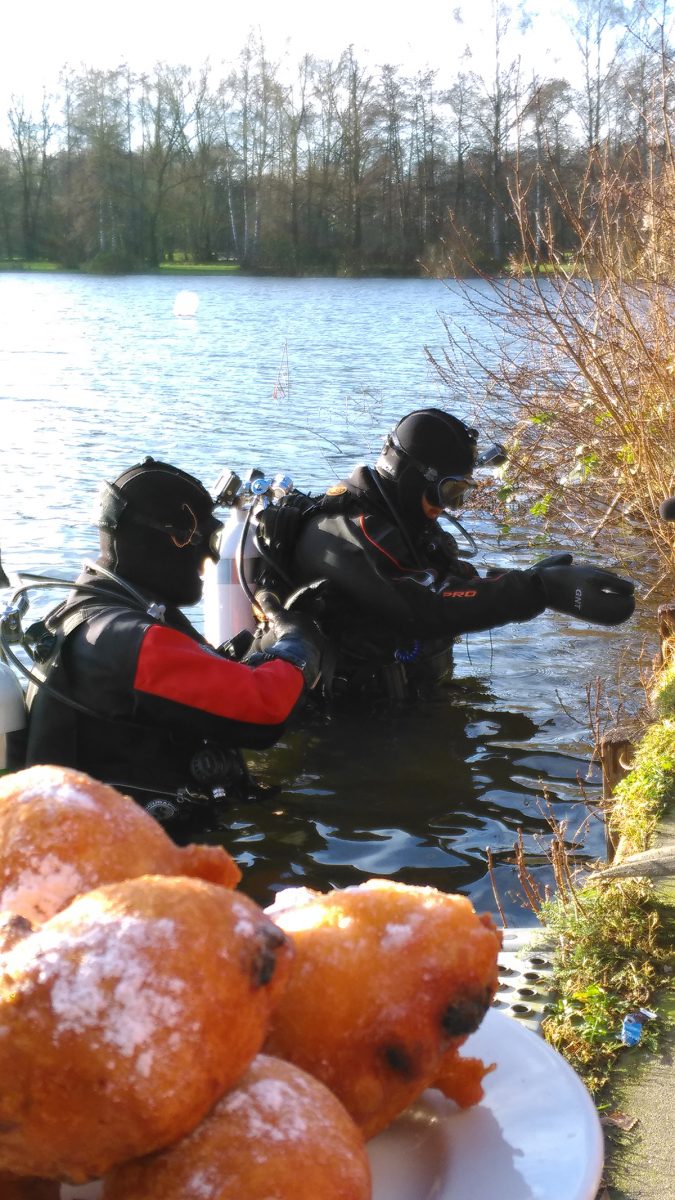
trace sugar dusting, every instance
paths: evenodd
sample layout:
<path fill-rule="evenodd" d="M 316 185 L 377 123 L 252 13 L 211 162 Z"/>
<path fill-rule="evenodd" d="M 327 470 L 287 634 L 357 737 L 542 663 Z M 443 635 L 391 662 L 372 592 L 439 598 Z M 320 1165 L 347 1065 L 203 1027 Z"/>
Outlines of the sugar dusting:
<path fill-rule="evenodd" d="M 404 921 L 391 922 L 386 925 L 383 932 L 380 944 L 382 950 L 387 951 L 392 950 L 396 951 L 414 939 L 415 934 L 423 920 L 422 914 L 415 912 L 411 912 Z"/>
<path fill-rule="evenodd" d="M 29 784 L 23 786 L 11 796 L 14 802 L 24 804 L 38 799 L 43 803 L 48 800 L 58 806 L 84 809 L 95 812 L 99 807 L 91 791 L 91 785 L 87 788 L 64 780 L 60 772 L 56 775 L 51 768 L 36 768 L 34 772 L 36 778 L 33 787 Z"/>
<path fill-rule="evenodd" d="M 152 1069 L 157 1031 L 180 1025 L 183 1009 L 180 995 L 186 991 L 186 983 L 173 977 L 167 980 L 152 967 L 164 945 L 168 952 L 175 942 L 175 923 L 167 918 L 146 920 L 122 915 L 98 912 L 96 926 L 68 932 L 62 928 L 46 928 L 37 932 L 14 950 L 6 962 L 14 975 L 35 971 L 39 983 L 49 987 L 54 1024 L 53 1033 L 57 1039 L 70 1032 L 90 1038 L 92 1046 L 98 1041 L 118 1055 L 135 1060 L 135 1070 L 146 1078 Z"/>
<path fill-rule="evenodd" d="M 285 888 L 276 893 L 273 903 L 265 908 L 265 913 L 272 916 L 279 912 L 285 911 L 290 908 L 306 904 L 311 901 L 316 899 L 320 893 L 306 887 L 298 887 L 296 888 Z"/>
<path fill-rule="evenodd" d="M 247 913 L 238 917 L 234 927 L 234 933 L 240 937 L 254 937 L 258 931 L 258 927 L 251 918 L 251 914 Z"/>
<path fill-rule="evenodd" d="M 0 909 L 16 913 L 38 923 L 47 920 L 84 888 L 85 880 L 75 864 L 62 861 L 54 854 L 47 854 L 40 860 L 32 860 L 23 869 L 17 877 L 0 892 Z"/>
<path fill-rule="evenodd" d="M 211 1171 L 201 1168 L 192 1173 L 186 1181 L 185 1196 L 192 1200 L 217 1200 L 221 1193 L 223 1180 L 220 1172 L 216 1170 Z"/>
<path fill-rule="evenodd" d="M 311 1112 L 305 1099 L 300 1101 L 297 1088 L 277 1079 L 261 1079 L 233 1092 L 224 1101 L 224 1111 L 244 1117 L 243 1135 L 259 1143 L 263 1151 L 265 1141 L 276 1143 L 287 1140 L 300 1141 L 307 1136 L 309 1126 L 307 1117 L 311 1119 Z"/>

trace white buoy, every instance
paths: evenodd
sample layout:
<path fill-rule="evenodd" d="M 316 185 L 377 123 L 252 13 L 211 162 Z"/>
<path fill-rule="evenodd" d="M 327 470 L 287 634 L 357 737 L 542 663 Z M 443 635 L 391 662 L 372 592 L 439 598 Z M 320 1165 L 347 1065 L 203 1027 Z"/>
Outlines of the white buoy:
<path fill-rule="evenodd" d="M 195 316 L 199 306 L 199 298 L 196 292 L 184 290 L 178 293 L 174 301 L 173 308 L 173 316 L 182 318 Z"/>

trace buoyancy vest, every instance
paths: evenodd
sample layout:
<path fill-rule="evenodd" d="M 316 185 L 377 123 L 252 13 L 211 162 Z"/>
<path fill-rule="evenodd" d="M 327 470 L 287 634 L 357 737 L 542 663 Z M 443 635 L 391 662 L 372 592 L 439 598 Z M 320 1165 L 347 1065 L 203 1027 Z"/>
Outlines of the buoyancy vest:
<path fill-rule="evenodd" d="M 400 528 L 385 489 L 374 477 L 371 468 L 361 467 L 319 496 L 292 496 L 266 509 L 259 519 L 258 534 L 265 563 L 260 581 L 285 597 L 290 591 L 328 575 L 333 586 L 325 594 L 325 608 L 319 619 L 330 640 L 334 670 L 333 691 L 343 679 L 347 688 L 384 693 L 398 699 L 452 674 L 452 636 L 428 636 L 395 582 L 410 572 L 412 576 L 426 575 L 432 557 L 445 572 L 458 562 L 457 543 L 436 524 L 425 523 L 410 533 Z M 393 536 L 399 560 L 391 559 L 391 573 L 387 574 L 390 561 L 369 544 L 356 520 L 364 513 L 373 518 L 384 533 Z"/>
<path fill-rule="evenodd" d="M 298 542 L 310 526 L 323 518 L 344 517 L 360 513 L 381 517 L 384 523 L 393 527 L 399 536 L 407 561 L 401 564 L 401 570 L 428 569 L 432 562 L 437 562 L 439 569 L 464 571 L 468 564 L 462 564 L 456 540 L 436 522 L 430 522 L 425 518 L 411 529 L 397 513 L 389 482 L 378 478 L 372 467 L 358 466 L 350 477 L 335 484 L 324 493 L 316 496 L 295 491 L 262 511 L 258 518 L 256 535 L 264 563 L 259 580 L 266 578 L 284 582 L 290 588 L 297 586 L 297 566 L 295 559 Z M 347 527 L 343 522 L 341 526 L 344 532 Z"/>
<path fill-rule="evenodd" d="M 526 570 L 490 571 L 481 577 L 471 563 L 460 558 L 456 541 L 435 521 L 425 519 L 423 511 L 406 521 L 396 510 L 395 493 L 368 467 L 358 467 L 349 478 L 330 488 L 298 521 L 293 545 L 284 547 L 286 569 L 285 586 L 299 587 L 324 577 L 330 585 L 324 592 L 327 608 L 320 621 L 333 646 L 337 673 L 365 670 L 402 662 L 408 675 L 440 653 L 451 657 L 453 643 L 459 635 L 530 619 L 544 610 L 545 600 L 537 574 Z"/>

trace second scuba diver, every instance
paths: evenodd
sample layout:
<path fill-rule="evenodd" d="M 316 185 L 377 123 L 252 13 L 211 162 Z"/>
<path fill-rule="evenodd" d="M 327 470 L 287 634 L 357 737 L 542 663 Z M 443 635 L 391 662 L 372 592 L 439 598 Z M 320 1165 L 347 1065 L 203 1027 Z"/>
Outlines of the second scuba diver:
<path fill-rule="evenodd" d="M 314 499 L 297 492 L 261 513 L 256 536 L 265 563 L 257 582 L 283 598 L 296 587 L 326 580 L 321 626 L 329 641 L 330 655 L 324 654 L 322 676 L 334 691 L 369 692 L 401 699 L 448 675 L 452 669 L 452 645 L 458 635 L 531 619 L 550 608 L 593 623 L 611 627 L 628 619 L 635 609 L 634 584 L 608 571 L 574 563 L 571 554 L 556 554 L 525 570 L 492 570 L 482 577 L 461 555 L 455 538 L 440 525 L 438 517 L 459 507 L 467 490 L 473 486 L 472 473 L 477 463 L 477 431 L 443 410 L 428 407 L 406 415 L 388 435 L 374 467 L 359 465 L 349 477 Z"/>

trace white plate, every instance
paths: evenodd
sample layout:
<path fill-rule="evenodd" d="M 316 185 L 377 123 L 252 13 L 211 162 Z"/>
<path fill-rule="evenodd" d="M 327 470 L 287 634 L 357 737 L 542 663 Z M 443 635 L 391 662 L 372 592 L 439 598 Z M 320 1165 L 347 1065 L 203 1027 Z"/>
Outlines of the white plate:
<path fill-rule="evenodd" d="M 373 1174 L 373 1200 L 594 1200 L 599 1186 L 603 1162 L 603 1138 L 597 1112 L 588 1092 L 570 1066 L 540 1036 L 517 1024 L 517 1020 L 490 1009 L 478 1031 L 469 1038 L 462 1052 L 498 1064 L 485 1081 L 485 1099 L 478 1105 L 463 1111 L 434 1091 L 429 1091 L 388 1129 L 370 1142 L 368 1148 Z M 62 1188 L 62 1200 L 96 1200 L 100 1193 L 97 1184 L 79 1188 Z"/>
<path fill-rule="evenodd" d="M 597 1112 L 588 1092 L 568 1063 L 538 1035 L 517 1024 L 517 1020 L 490 1009 L 478 1031 L 468 1039 L 462 1052 L 498 1066 L 484 1081 L 485 1099 L 478 1105 L 463 1111 L 434 1091 L 425 1092 L 422 1099 L 368 1145 L 374 1179 L 373 1200 L 595 1200 L 603 1167 L 603 1136 Z"/>

